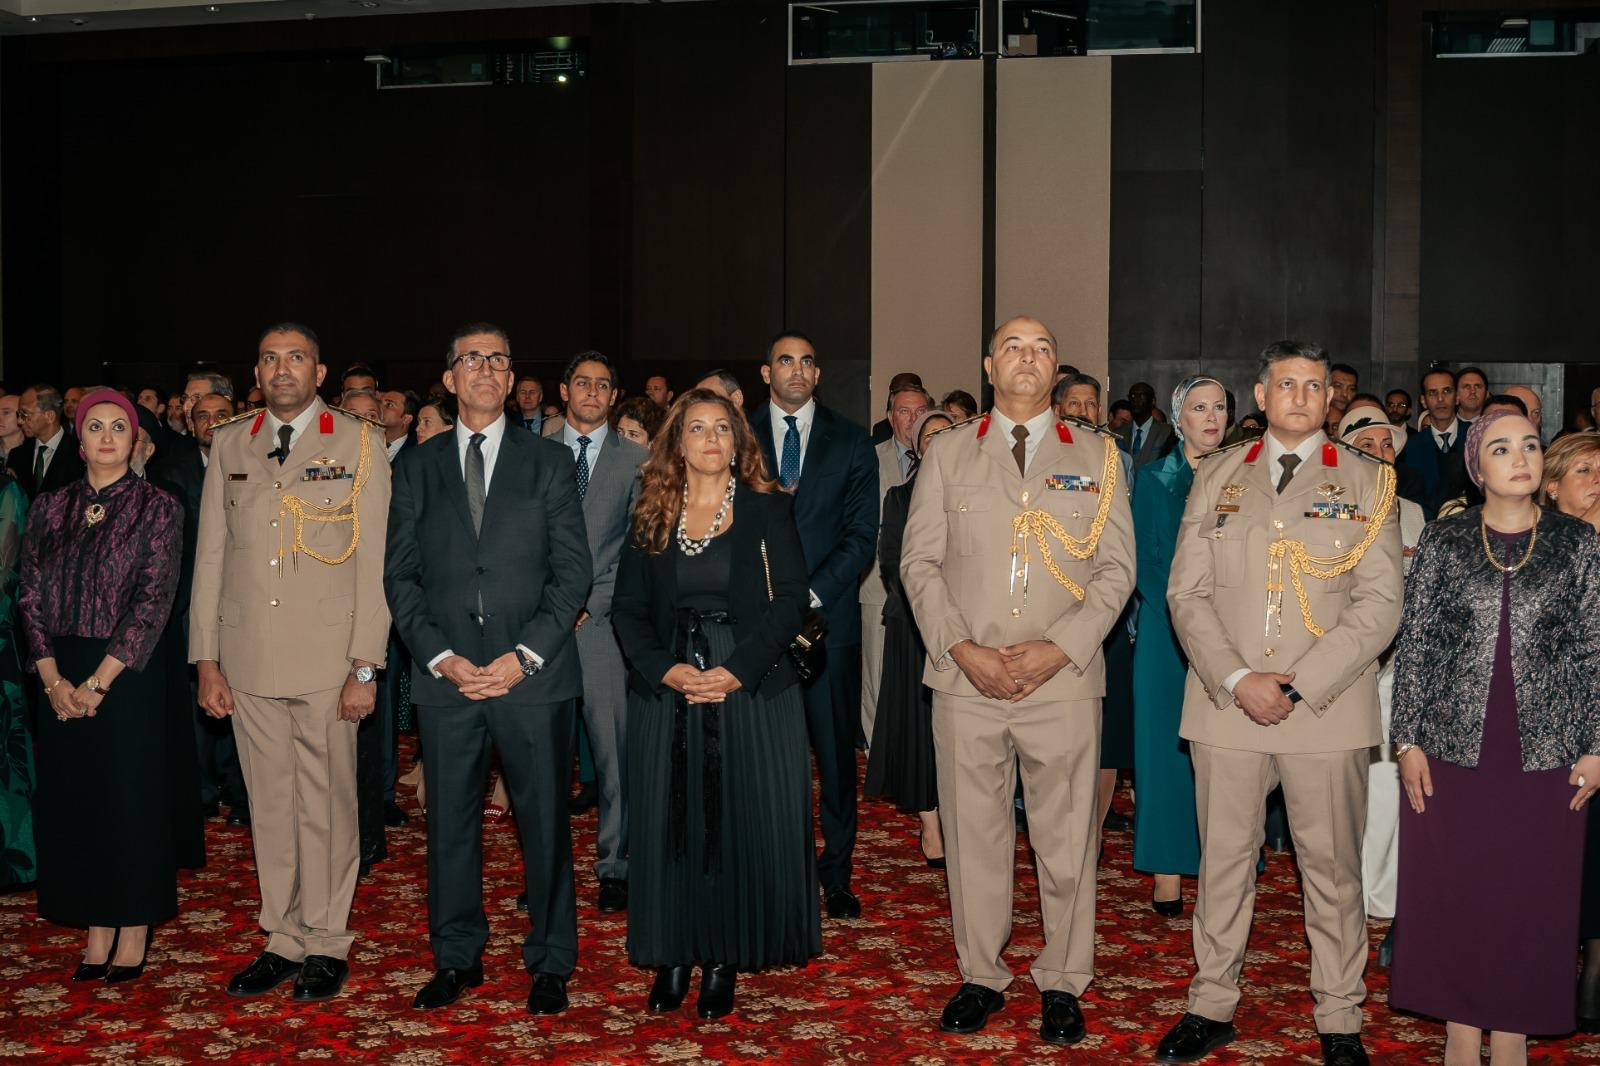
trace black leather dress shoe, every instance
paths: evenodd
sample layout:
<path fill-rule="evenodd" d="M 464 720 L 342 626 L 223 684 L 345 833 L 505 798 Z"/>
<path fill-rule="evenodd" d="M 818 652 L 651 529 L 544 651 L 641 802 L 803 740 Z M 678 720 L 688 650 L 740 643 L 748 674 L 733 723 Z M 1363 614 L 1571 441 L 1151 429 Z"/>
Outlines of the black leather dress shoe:
<path fill-rule="evenodd" d="M 1103 830 L 1107 832 L 1130 832 L 1133 827 L 1133 820 L 1128 816 L 1111 809 L 1107 814 L 1103 824 Z"/>
<path fill-rule="evenodd" d="M 838 887 L 827 891 L 825 899 L 828 917 L 836 919 L 854 919 L 861 917 L 861 906 L 858 898 L 846 888 Z"/>
<path fill-rule="evenodd" d="M 1070 993 L 1059 991 L 1047 991 L 1042 993 L 1040 1038 L 1049 1043 L 1064 1046 L 1070 1046 L 1082 1040 L 1086 1031 L 1085 1023 L 1077 997 Z"/>
<path fill-rule="evenodd" d="M 1004 1003 L 1003 993 L 972 983 L 964 983 L 947 1004 L 941 1015 L 939 1028 L 944 1032 L 964 1035 L 974 1033 L 984 1028 L 990 1015 L 1001 1010 Z"/>
<path fill-rule="evenodd" d="M 106 962 L 94 964 L 80 961 L 71 976 L 71 980 L 75 982 L 87 982 L 104 980 L 110 968 L 109 957 Z"/>
<path fill-rule="evenodd" d="M 226 824 L 237 826 L 251 826 L 251 818 L 247 806 L 240 805 L 230 809 L 226 819 Z"/>
<path fill-rule="evenodd" d="M 429 981 L 416 995 L 412 1003 L 413 1009 L 432 1010 L 455 1002 L 466 989 L 480 986 L 484 980 L 482 966 L 480 962 L 466 969 L 440 968 Z"/>
<path fill-rule="evenodd" d="M 1194 1062 L 1208 1055 L 1212 1050 L 1230 1043 L 1236 1036 L 1232 1022 L 1217 1022 L 1192 1013 L 1188 1013 L 1167 1033 L 1157 1048 L 1156 1062 L 1177 1064 Z"/>
<path fill-rule="evenodd" d="M 696 1005 L 698 1017 L 709 1019 L 720 1018 L 730 1013 L 733 1009 L 736 979 L 736 968 L 729 964 L 703 966 L 701 986 Z"/>
<path fill-rule="evenodd" d="M 692 973 L 692 965 L 685 964 L 677 966 L 657 968 L 656 977 L 647 1000 L 647 1009 L 652 1012 L 665 1012 L 677 1010 L 686 998 Z"/>
<path fill-rule="evenodd" d="M 264 952 L 248 966 L 233 977 L 226 988 L 227 994 L 238 997 L 246 997 L 262 995 L 289 979 L 298 977 L 303 964 L 290 961 L 272 952 Z"/>
<path fill-rule="evenodd" d="M 596 785 L 592 782 L 581 784 L 579 791 L 569 799 L 569 813 L 574 815 L 581 814 L 593 809 L 597 806 L 598 795 Z"/>
<path fill-rule="evenodd" d="M 548 973 L 538 973 L 533 975 L 533 981 L 527 1003 L 528 1011 L 533 1014 L 552 1015 L 565 1011 L 569 1004 L 566 988 L 566 978 Z"/>
<path fill-rule="evenodd" d="M 401 827 L 409 822 L 410 816 L 392 800 L 384 802 L 384 822 L 387 827 Z"/>
<path fill-rule="evenodd" d="M 298 1002 L 314 1002 L 332 999 L 339 994 L 349 973 L 347 963 L 343 960 L 321 955 L 309 955 L 305 959 L 294 985 L 293 999 Z"/>
<path fill-rule="evenodd" d="M 528 894 L 525 889 L 518 894 L 515 903 L 516 907 L 520 910 L 524 911 L 528 910 Z"/>
<path fill-rule="evenodd" d="M 1320 1039 L 1325 1066 L 1368 1066 L 1369 1060 L 1359 1033 L 1345 1033 L 1343 1034 L 1321 1034 Z"/>
<path fill-rule="evenodd" d="M 628 903 L 628 884 L 626 880 L 618 878 L 601 878 L 596 908 L 602 913 L 615 913 L 627 911 Z"/>

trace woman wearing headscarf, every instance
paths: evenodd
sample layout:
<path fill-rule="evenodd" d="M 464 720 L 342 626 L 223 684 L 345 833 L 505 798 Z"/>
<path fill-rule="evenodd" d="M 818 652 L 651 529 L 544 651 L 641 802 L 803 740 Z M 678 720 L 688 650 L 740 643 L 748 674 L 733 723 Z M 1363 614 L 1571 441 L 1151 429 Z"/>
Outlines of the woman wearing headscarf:
<path fill-rule="evenodd" d="M 901 547 L 916 477 L 916 466 L 903 484 L 890 488 L 885 496 L 879 542 L 879 564 L 887 594 L 882 616 L 885 632 L 880 694 L 863 790 L 865 795 L 886 798 L 901 810 L 918 812 L 921 823 L 921 847 L 926 864 L 939 870 L 945 867 L 942 833 L 938 816 L 930 691 L 921 683 L 927 656 L 900 578 Z M 936 431 L 954 424 L 955 416 L 937 407 L 922 414 L 912 426 L 911 438 L 917 444 L 918 465 Z"/>
<path fill-rule="evenodd" d="M 1594 627 L 1591 606 L 1600 599 L 1600 540 L 1588 522 L 1539 505 L 1544 459 L 1537 429 L 1521 414 L 1494 411 L 1475 420 L 1465 439 L 1465 467 L 1485 502 L 1427 525 L 1414 558 L 1396 652 L 1391 733 L 1406 801 L 1401 808 L 1397 935 L 1391 983 L 1390 1005 L 1446 1021 L 1446 1066 L 1479 1063 L 1483 1030 L 1489 1030 L 1491 1064 L 1526 1063 L 1526 1033 L 1570 1033 L 1576 1020 L 1572 981 L 1584 835 L 1589 802 L 1600 785 L 1600 628 Z"/>
<path fill-rule="evenodd" d="M 60 925 L 89 928 L 86 948 L 73 980 L 127 981 L 142 974 L 150 926 L 174 915 L 177 911 L 174 792 L 167 787 L 168 736 L 164 668 L 152 660 L 173 602 L 181 559 L 182 513 L 177 500 L 129 470 L 139 422 L 132 402 L 114 390 L 98 389 L 83 397 L 74 420 L 86 463 L 85 477 L 34 500 L 22 544 L 20 609 L 28 631 L 28 667 L 37 672 L 51 712 L 38 715 L 36 834 L 38 850 L 37 904 L 40 917 Z"/>
<path fill-rule="evenodd" d="M 1182 913 L 1181 877 L 1198 873 L 1199 843 L 1193 770 L 1186 743 L 1178 737 L 1187 664 L 1169 617 L 1166 592 L 1179 526 L 1198 461 L 1219 446 L 1226 428 L 1226 392 L 1220 381 L 1199 375 L 1182 381 L 1171 395 L 1179 447 L 1137 471 L 1132 506 L 1136 540 L 1137 639 L 1133 651 L 1134 767 L 1138 799 L 1134 819 L 1134 868 L 1154 875 L 1152 905 L 1157 914 L 1171 918 Z"/>

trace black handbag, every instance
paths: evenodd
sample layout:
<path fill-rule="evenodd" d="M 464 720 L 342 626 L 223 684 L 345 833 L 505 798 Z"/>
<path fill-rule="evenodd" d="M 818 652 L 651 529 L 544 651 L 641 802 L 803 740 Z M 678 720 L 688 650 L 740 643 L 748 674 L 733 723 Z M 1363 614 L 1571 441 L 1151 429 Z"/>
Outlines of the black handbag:
<path fill-rule="evenodd" d="M 801 683 L 809 683 L 825 668 L 825 650 L 823 640 L 826 630 L 826 622 L 822 615 L 814 609 L 808 611 L 803 619 L 799 633 L 789 642 L 786 652 Z M 774 598 L 766 543 L 763 538 L 760 543 L 760 550 L 770 603 Z"/>

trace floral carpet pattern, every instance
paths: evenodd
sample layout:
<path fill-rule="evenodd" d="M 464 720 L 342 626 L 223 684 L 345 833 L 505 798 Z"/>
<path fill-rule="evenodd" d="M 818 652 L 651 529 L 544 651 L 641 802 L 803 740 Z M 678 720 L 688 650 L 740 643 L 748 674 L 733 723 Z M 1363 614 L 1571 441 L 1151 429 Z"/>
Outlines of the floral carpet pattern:
<path fill-rule="evenodd" d="M 965 1038 L 941 1034 L 935 1020 L 957 983 L 943 874 L 924 865 L 911 818 L 878 803 L 862 804 L 855 888 L 864 903 L 862 920 L 824 922 L 824 953 L 807 968 L 740 976 L 735 1014 L 712 1023 L 694 1017 L 693 994 L 678 1013 L 651 1016 L 642 1007 L 651 975 L 626 964 L 626 915 L 601 915 L 594 908 L 594 812 L 574 820 L 579 879 L 580 965 L 569 986 L 571 1009 L 554 1019 L 525 1013 L 528 978 L 520 970 L 519 853 L 509 822 L 486 828 L 485 880 L 492 934 L 484 960 L 487 983 L 448 1008 L 427 1014 L 410 1009 L 410 998 L 429 976 L 423 827 L 419 818 L 389 833 L 390 860 L 376 867 L 358 888 L 351 926 L 358 931 L 350 981 L 340 999 L 303 1007 L 291 1003 L 288 985 L 259 1000 L 231 1000 L 221 986 L 263 946 L 254 924 L 256 886 L 249 830 L 208 822 L 208 867 L 180 877 L 181 916 L 155 932 L 144 978 L 118 987 L 67 981 L 80 953 L 81 935 L 38 921 L 31 891 L 0 895 L 0 1063 L 380 1063 L 415 1066 L 455 1063 L 1147 1063 L 1164 1030 L 1183 1012 L 1191 961 L 1189 917 L 1162 920 L 1149 910 L 1149 881 L 1130 870 L 1130 835 L 1108 833 L 1099 879 L 1098 978 L 1083 999 L 1090 1035 L 1074 1049 L 1055 1048 L 1037 1040 L 1038 998 L 1024 972 L 1040 941 L 1036 888 L 1025 837 L 1018 837 L 1015 936 L 1006 958 L 1019 977 L 985 1032 Z M 1308 957 L 1292 857 L 1271 852 L 1261 882 L 1235 1043 L 1208 1060 L 1216 1063 L 1303 1064 L 1320 1062 L 1307 989 Z M 1375 1062 L 1404 1064 L 1440 1061 L 1441 1027 L 1388 1010 L 1386 971 L 1370 965 L 1366 1041 Z M 1600 1062 L 1600 1037 L 1577 1036 L 1533 1043 L 1531 1063 Z M 412 795 L 403 791 L 401 804 L 416 814 Z M 1374 946 L 1385 930 L 1373 922 Z"/>

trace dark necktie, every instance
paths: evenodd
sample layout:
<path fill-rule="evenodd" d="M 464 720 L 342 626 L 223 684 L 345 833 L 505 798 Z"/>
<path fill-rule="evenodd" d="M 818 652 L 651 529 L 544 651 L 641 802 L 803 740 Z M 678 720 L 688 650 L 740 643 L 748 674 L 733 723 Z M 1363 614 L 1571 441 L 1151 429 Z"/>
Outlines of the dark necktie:
<path fill-rule="evenodd" d="M 38 483 L 42 480 L 45 468 L 46 458 L 49 450 L 41 441 L 36 447 L 36 451 L 33 470 L 33 480 L 37 490 Z"/>
<path fill-rule="evenodd" d="M 1015 442 L 1011 450 L 1021 475 L 1025 475 L 1026 469 L 1026 441 L 1029 435 L 1028 429 L 1022 425 L 1015 425 L 1011 432 Z"/>
<path fill-rule="evenodd" d="M 1142 446 L 1144 431 L 1142 427 L 1136 426 L 1134 430 L 1131 449 L 1131 454 L 1137 456 Z"/>
<path fill-rule="evenodd" d="M 1276 486 L 1276 493 L 1281 494 L 1291 481 L 1295 470 L 1302 460 L 1296 453 L 1289 453 L 1280 457 L 1279 462 L 1283 468 L 1283 472 Z"/>
<path fill-rule="evenodd" d="M 1450 448 L 1450 433 L 1441 433 L 1439 439 L 1439 448 L 1441 452 L 1448 452 Z"/>
<path fill-rule="evenodd" d="M 466 459 L 465 470 L 465 477 L 469 510 L 475 534 L 480 532 L 486 497 L 485 464 L 481 446 L 485 438 L 484 433 L 473 433 L 469 439 L 469 448 Z"/>
<path fill-rule="evenodd" d="M 585 499 L 590 479 L 590 468 L 587 453 L 587 449 L 591 442 L 591 438 L 587 436 L 581 436 L 577 438 L 580 449 L 576 462 L 576 476 L 577 490 L 580 500 Z"/>
<path fill-rule="evenodd" d="M 289 453 L 289 444 L 293 430 L 291 425 L 286 424 L 280 426 L 278 430 L 279 447 L 270 453 L 270 457 L 275 457 L 280 466 L 284 464 Z"/>
<path fill-rule="evenodd" d="M 801 466 L 800 451 L 800 437 L 797 425 L 797 418 L 793 415 L 787 415 L 783 417 L 788 427 L 784 436 L 780 461 L 780 480 L 784 489 L 793 488 L 799 479 Z"/>
<path fill-rule="evenodd" d="M 915 474 L 919 464 L 919 459 L 917 453 L 911 449 L 906 449 L 904 453 L 907 461 L 904 474 L 902 479 L 903 483 L 910 480 Z"/>

